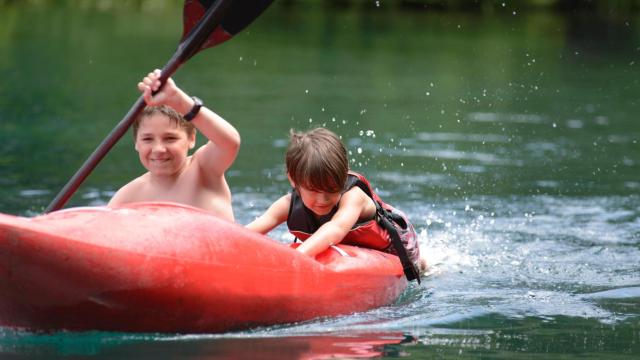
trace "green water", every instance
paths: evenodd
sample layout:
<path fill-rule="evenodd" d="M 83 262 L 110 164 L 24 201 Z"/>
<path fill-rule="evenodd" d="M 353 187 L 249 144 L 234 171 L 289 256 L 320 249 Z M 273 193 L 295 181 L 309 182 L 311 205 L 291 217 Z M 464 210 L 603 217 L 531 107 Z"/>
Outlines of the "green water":
<path fill-rule="evenodd" d="M 556 14 L 532 10 L 479 15 L 471 13 L 406 12 L 393 7 L 331 7 L 311 2 L 292 6 L 277 3 L 246 31 L 227 43 L 199 54 L 175 74 L 178 84 L 236 125 L 242 136 L 242 149 L 228 176 L 238 223 L 247 223 L 287 190 L 282 163 L 288 129 L 325 125 L 340 134 L 350 150 L 352 167 L 368 175 L 381 194 L 409 214 L 420 234 L 421 248 L 437 271 L 419 287 L 413 285 L 396 304 L 365 313 L 227 334 L 28 333 L 0 328 L 0 355 L 17 357 L 180 358 L 354 358 L 358 357 L 405 358 L 445 357 L 458 358 L 635 358 L 640 352 L 640 128 L 637 119 L 640 71 L 640 20 L 637 15 L 614 14 L 606 19 L 587 14 Z M 0 212 L 30 216 L 40 213 L 84 160 L 128 110 L 138 95 L 135 85 L 145 72 L 164 65 L 174 50 L 181 32 L 181 5 L 177 2 L 43 2 L 30 5 L 20 2 L 1 2 L 0 9 Z M 123 138 L 72 199 L 70 206 L 103 205 L 117 188 L 142 172 L 129 135 Z M 271 234 L 280 241 L 291 241 L 283 227 Z"/>

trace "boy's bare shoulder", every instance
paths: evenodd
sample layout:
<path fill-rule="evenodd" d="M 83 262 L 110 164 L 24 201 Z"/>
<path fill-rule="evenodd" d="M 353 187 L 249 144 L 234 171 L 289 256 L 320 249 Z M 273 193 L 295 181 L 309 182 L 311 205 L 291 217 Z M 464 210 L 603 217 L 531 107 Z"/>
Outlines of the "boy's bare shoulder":
<path fill-rule="evenodd" d="M 114 195 L 111 199 L 108 204 L 110 206 L 114 206 L 136 201 L 137 199 L 137 195 L 139 195 L 145 187 L 148 182 L 148 173 L 140 176 L 132 180 L 128 183 L 121 187 Z"/>
<path fill-rule="evenodd" d="M 357 201 L 361 202 L 370 199 L 370 198 L 359 186 L 355 186 L 343 193 L 342 199 L 344 199 L 350 201 Z"/>
<path fill-rule="evenodd" d="M 354 187 L 345 192 L 342 197 L 339 203 L 339 208 L 344 209 L 348 211 L 359 211 L 361 214 L 361 218 L 368 218 L 374 214 L 376 210 L 375 202 L 358 186 L 354 186 Z"/>
<path fill-rule="evenodd" d="M 148 185 L 149 181 L 150 173 L 146 173 L 132 180 L 123 187 L 124 188 L 130 189 L 133 191 L 140 190 L 144 187 Z"/>

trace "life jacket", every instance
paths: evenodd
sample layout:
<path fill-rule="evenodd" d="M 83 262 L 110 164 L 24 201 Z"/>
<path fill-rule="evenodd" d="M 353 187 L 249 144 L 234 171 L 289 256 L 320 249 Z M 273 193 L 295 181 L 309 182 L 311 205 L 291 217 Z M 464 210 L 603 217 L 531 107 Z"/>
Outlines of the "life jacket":
<path fill-rule="evenodd" d="M 375 218 L 356 223 L 343 239 L 340 244 L 354 245 L 391 253 L 399 256 L 405 268 L 405 273 L 409 272 L 414 274 L 407 276 L 409 280 L 415 279 L 420 280 L 415 268 L 420 256 L 416 232 L 404 213 L 385 203 L 373 190 L 369 182 L 363 175 L 350 171 L 342 193 L 346 192 L 356 185 L 375 202 L 376 208 Z M 290 232 L 298 239 L 303 241 L 307 239 L 334 216 L 338 209 L 338 204 L 327 214 L 317 218 L 311 210 L 305 206 L 297 190 L 292 189 L 290 206 L 287 223 Z M 398 238 L 395 245 L 393 241 L 394 237 Z M 390 231 L 397 234 L 390 235 Z"/>

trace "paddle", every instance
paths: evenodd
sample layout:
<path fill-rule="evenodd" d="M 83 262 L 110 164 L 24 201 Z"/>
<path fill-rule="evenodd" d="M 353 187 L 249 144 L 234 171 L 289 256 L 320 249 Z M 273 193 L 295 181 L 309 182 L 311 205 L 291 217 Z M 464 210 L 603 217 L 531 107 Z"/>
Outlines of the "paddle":
<path fill-rule="evenodd" d="M 175 53 L 163 68 L 160 80 L 162 84 L 185 62 L 200 51 L 219 44 L 231 38 L 253 22 L 274 0 L 186 0 L 184 5 L 183 22 L 183 35 Z M 71 178 L 46 209 L 45 213 L 61 209 L 97 165 L 124 134 L 145 107 L 145 101 L 141 95 L 129 111 Z"/>

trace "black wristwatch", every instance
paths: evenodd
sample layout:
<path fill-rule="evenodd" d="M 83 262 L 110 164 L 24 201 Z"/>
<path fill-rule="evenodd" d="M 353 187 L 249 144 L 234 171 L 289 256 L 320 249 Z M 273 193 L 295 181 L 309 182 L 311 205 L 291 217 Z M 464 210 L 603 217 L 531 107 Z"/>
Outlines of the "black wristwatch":
<path fill-rule="evenodd" d="M 189 112 L 183 116 L 186 121 L 190 121 L 194 119 L 196 117 L 200 110 L 203 105 L 203 103 L 201 99 L 195 96 L 192 96 L 192 100 L 194 101 L 194 105 L 193 106 Z"/>

